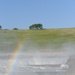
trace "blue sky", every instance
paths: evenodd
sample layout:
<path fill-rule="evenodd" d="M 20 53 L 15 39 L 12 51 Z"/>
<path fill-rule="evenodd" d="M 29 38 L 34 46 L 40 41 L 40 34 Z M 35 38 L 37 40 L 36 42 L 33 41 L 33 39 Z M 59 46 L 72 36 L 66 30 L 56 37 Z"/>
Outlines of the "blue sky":
<path fill-rule="evenodd" d="M 12 29 L 16 27 L 20 29 L 28 29 L 29 26 L 36 23 L 40 23 L 43 24 L 44 29 L 45 28 L 62 28 L 75 27 L 75 0 L 0 0 L 0 24 L 3 28 L 4 29 Z"/>

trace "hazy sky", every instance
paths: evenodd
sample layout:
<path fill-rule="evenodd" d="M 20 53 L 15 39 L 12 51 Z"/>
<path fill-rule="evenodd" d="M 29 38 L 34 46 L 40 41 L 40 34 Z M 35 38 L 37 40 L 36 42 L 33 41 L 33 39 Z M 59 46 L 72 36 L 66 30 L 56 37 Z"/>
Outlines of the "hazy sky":
<path fill-rule="evenodd" d="M 0 24 L 3 28 L 4 29 L 12 29 L 16 27 L 20 29 L 28 29 L 29 26 L 35 23 L 39 23 L 43 24 L 44 28 L 56 28 L 71 27 L 75 27 L 75 0 L 0 0 Z"/>

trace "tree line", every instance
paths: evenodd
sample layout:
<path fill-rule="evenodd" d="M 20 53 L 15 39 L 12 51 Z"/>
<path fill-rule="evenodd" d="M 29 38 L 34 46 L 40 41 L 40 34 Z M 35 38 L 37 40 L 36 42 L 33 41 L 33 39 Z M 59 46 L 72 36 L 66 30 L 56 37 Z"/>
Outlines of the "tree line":
<path fill-rule="evenodd" d="M 29 29 L 32 30 L 42 30 L 43 29 L 43 25 L 39 23 L 40 24 L 33 24 L 29 26 Z M 0 24 L 0 30 L 2 30 L 2 26 Z M 13 28 L 13 30 L 18 30 L 18 28 Z M 6 30 L 8 30 L 7 28 Z"/>
<path fill-rule="evenodd" d="M 29 29 L 32 30 L 36 30 L 43 29 L 43 25 L 41 24 L 31 24 L 33 25 L 29 26 Z"/>

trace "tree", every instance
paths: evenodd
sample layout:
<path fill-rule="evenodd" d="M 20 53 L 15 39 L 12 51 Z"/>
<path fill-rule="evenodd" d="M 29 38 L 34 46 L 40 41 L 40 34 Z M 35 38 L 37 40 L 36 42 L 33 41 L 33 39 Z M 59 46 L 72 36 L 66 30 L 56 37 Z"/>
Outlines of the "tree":
<path fill-rule="evenodd" d="M 2 27 L 0 24 L 0 29 L 1 31 Z"/>
<path fill-rule="evenodd" d="M 13 28 L 13 30 L 18 30 L 18 28 Z"/>
<path fill-rule="evenodd" d="M 29 29 L 36 30 L 43 29 L 43 25 L 41 24 L 31 24 L 33 25 L 29 26 Z"/>

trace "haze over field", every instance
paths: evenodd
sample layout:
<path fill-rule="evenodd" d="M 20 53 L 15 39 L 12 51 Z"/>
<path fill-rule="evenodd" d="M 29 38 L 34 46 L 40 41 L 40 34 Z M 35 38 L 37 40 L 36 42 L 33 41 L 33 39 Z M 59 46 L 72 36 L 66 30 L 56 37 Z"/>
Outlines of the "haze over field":
<path fill-rule="evenodd" d="M 14 49 L 21 40 L 23 39 L 23 50 L 27 50 L 25 51 L 30 50 L 34 49 L 33 50 L 39 49 L 44 50 L 42 49 L 46 50 L 44 49 L 48 50 L 52 50 L 52 49 L 56 51 L 59 50 L 64 50 L 68 48 L 68 49 L 71 48 L 73 49 L 74 48 L 75 40 L 74 38 L 75 36 L 74 32 L 75 34 L 75 28 L 63 28 L 61 29 L 52 29 L 38 30 L 1 30 L 0 33 L 1 37 L 0 35 L 0 45 L 1 43 L 0 47 L 1 51 L 6 50 L 13 51 Z"/>

